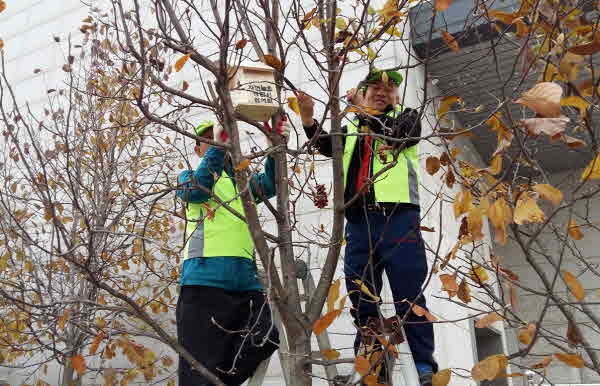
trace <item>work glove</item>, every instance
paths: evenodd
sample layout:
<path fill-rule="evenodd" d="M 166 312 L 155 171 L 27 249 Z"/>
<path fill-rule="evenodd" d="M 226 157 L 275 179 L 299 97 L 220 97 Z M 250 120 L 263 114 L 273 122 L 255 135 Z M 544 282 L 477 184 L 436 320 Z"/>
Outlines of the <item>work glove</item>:
<path fill-rule="evenodd" d="M 221 144 L 225 144 L 229 141 L 229 137 L 227 133 L 222 126 L 218 123 L 216 123 L 213 127 L 213 141 L 214 141 Z"/>

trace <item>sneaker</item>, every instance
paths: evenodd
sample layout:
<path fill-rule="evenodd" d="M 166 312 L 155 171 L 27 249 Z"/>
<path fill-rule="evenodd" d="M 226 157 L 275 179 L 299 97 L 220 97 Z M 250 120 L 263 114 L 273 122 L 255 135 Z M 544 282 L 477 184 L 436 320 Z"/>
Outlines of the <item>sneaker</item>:
<path fill-rule="evenodd" d="M 427 372 L 423 373 L 420 373 L 419 376 L 420 386 L 432 386 L 432 381 L 433 373 L 431 372 Z"/>

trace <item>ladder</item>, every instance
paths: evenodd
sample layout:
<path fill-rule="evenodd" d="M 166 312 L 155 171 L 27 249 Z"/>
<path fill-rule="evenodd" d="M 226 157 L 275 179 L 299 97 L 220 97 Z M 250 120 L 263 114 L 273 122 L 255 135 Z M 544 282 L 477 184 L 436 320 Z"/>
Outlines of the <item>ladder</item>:
<path fill-rule="evenodd" d="M 388 374 L 392 374 L 391 379 L 393 386 L 419 386 L 419 377 L 408 342 L 405 338 L 404 341 L 396 346 L 398 359 L 390 358 Z M 273 319 L 276 326 L 280 332 L 280 349 L 278 353 L 283 372 L 284 378 L 288 385 L 289 375 L 286 357 L 285 353 L 288 347 L 280 317 L 276 309 L 272 307 L 273 313 Z M 269 364 L 271 358 L 268 358 L 258 367 L 255 373 L 249 381 L 247 386 L 262 386 L 265 379 Z M 299 277 L 302 281 L 305 296 L 304 300 L 308 302 L 312 293 L 315 291 L 315 282 L 310 271 L 304 270 L 305 274 Z M 319 349 L 320 351 L 331 349 L 331 343 L 327 331 L 325 331 L 316 337 Z M 333 381 L 335 378 L 339 379 L 336 366 L 325 366 L 325 372 L 327 376 L 329 386 L 342 385 Z M 354 371 L 348 377 L 349 384 L 358 384 L 361 378 L 360 374 Z M 405 336 L 403 328 L 402 335 Z"/>

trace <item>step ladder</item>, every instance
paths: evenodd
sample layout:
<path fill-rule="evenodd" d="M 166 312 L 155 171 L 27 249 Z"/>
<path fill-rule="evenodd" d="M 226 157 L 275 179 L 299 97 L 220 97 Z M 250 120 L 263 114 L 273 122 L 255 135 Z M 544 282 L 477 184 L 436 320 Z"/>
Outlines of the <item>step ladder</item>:
<path fill-rule="evenodd" d="M 388 361 L 388 374 L 392 374 L 391 379 L 393 386 L 419 386 L 419 377 L 408 342 L 405 338 L 403 342 L 395 346 L 398 353 L 398 358 L 396 359 L 390 357 Z M 247 386 L 262 386 L 266 376 L 270 360 L 270 358 L 263 361 L 249 381 Z M 280 349 L 278 353 L 284 376 L 287 385 L 289 378 L 289 369 L 285 353 L 287 351 L 287 340 L 284 333 L 280 333 Z M 316 287 L 311 272 L 305 269 L 305 275 L 301 276 L 305 296 L 304 301 L 309 302 L 311 296 L 314 292 Z M 322 351 L 331 349 L 331 342 L 327 331 L 316 336 L 319 350 Z M 333 381 L 338 375 L 336 366 L 325 366 L 325 372 L 327 376 L 329 386 L 341 385 Z M 276 326 L 280 332 L 284 331 L 277 309 L 273 306 L 273 319 Z M 349 384 L 358 384 L 361 378 L 360 374 L 355 371 L 349 375 Z M 403 327 L 401 333 L 405 336 Z"/>

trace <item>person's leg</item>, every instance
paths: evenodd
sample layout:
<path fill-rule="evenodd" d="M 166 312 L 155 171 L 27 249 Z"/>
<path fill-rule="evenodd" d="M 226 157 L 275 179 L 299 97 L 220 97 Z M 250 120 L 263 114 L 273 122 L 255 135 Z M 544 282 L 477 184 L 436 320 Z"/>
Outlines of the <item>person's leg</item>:
<path fill-rule="evenodd" d="M 346 286 L 349 297 L 353 306 L 351 312 L 357 327 L 366 326 L 369 317 L 378 318 L 378 304 L 370 297 L 363 292 L 356 280 L 360 280 L 369 290 L 373 294 L 379 297 L 382 287 L 382 280 L 383 266 L 377 263 L 374 255 L 370 248 L 374 245 L 370 242 L 375 240 L 375 229 L 372 229 L 367 222 L 367 218 L 358 215 L 356 221 L 347 221 L 346 225 L 345 234 L 346 243 L 344 261 L 344 269 Z M 357 353 L 362 341 L 362 337 L 361 330 L 358 328 L 354 348 Z M 370 261 L 374 263 L 370 265 Z"/>
<path fill-rule="evenodd" d="M 426 301 L 423 295 L 419 296 L 428 272 L 427 262 L 424 243 L 420 231 L 420 212 L 416 209 L 398 209 L 396 213 L 385 219 L 386 223 L 382 231 L 382 238 L 378 248 L 391 288 L 397 314 L 401 319 L 408 313 L 408 317 L 403 327 L 415 361 L 420 372 L 424 372 L 428 366 L 433 372 L 437 371 L 437 365 L 433 357 L 434 345 L 433 325 L 424 317 L 420 317 L 410 310 L 410 304 L 404 301 L 414 302 L 418 305 L 426 309 Z"/>
<path fill-rule="evenodd" d="M 260 364 L 262 362 L 268 358 L 278 349 L 279 339 L 279 333 L 273 322 L 269 305 L 263 292 L 259 291 L 240 292 L 240 295 L 244 298 L 244 302 L 239 308 L 238 312 L 244 315 L 241 319 L 245 322 L 239 328 L 244 332 L 236 334 L 236 338 L 235 346 L 226 364 L 227 370 L 232 370 L 231 374 L 226 374 L 222 376 L 223 381 L 229 386 L 235 386 L 240 385 L 252 376 Z"/>
<path fill-rule="evenodd" d="M 230 297 L 223 289 L 203 286 L 183 286 L 178 300 L 176 314 L 178 341 L 192 356 L 221 379 L 223 374 L 217 370 L 220 364 L 230 356 L 233 344 L 234 336 L 223 329 L 234 330 L 239 322 L 235 318 L 236 313 L 235 306 Z M 201 386 L 214 384 L 191 367 L 187 360 L 180 357 L 178 372 L 180 386 Z M 218 322 L 222 328 L 218 327 L 213 323 L 213 319 Z"/>

